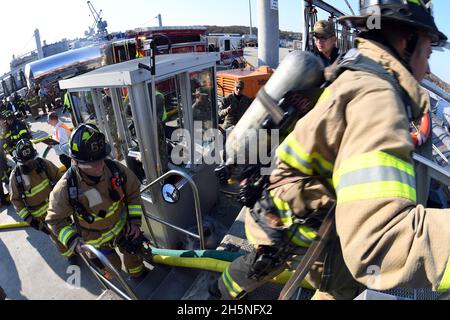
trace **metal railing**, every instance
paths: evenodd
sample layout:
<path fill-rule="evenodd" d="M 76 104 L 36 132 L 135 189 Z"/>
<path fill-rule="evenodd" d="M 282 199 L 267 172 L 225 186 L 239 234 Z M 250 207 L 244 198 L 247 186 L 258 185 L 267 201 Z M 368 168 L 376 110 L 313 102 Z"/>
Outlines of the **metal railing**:
<path fill-rule="evenodd" d="M 200 205 L 199 192 L 196 184 L 192 178 L 187 174 L 181 171 L 175 170 L 171 170 L 158 178 L 152 182 L 141 189 L 141 194 L 142 194 L 156 184 L 165 179 L 171 176 L 178 176 L 183 178 L 187 180 L 191 187 L 193 191 L 198 233 L 199 234 L 195 234 L 175 225 L 169 223 L 163 220 L 148 213 L 143 214 L 148 226 L 149 226 L 148 218 L 183 233 L 195 238 L 199 240 L 200 244 L 200 249 L 205 250 L 205 242 L 203 230 L 202 213 L 201 215 Z"/>
<path fill-rule="evenodd" d="M 140 300 L 135 293 L 130 287 L 117 270 L 103 254 L 97 249 L 91 245 L 85 244 L 81 246 L 81 253 L 79 250 L 78 252 L 84 261 L 97 279 L 105 289 L 112 289 L 116 293 L 126 300 Z M 91 259 L 87 256 L 85 252 L 89 252 L 91 254 L 96 258 L 105 266 L 108 271 L 113 273 L 114 277 L 118 280 L 121 286 L 125 289 L 126 293 L 125 293 L 114 285 L 110 280 L 106 279 L 104 275 L 95 268 L 90 261 Z"/>
<path fill-rule="evenodd" d="M 415 153 L 413 153 L 413 160 L 418 163 L 423 164 L 426 169 L 426 177 L 434 179 L 442 183 L 447 186 L 450 186 L 450 171 L 449 171 L 443 167 L 440 166 L 436 163 L 422 156 Z"/>

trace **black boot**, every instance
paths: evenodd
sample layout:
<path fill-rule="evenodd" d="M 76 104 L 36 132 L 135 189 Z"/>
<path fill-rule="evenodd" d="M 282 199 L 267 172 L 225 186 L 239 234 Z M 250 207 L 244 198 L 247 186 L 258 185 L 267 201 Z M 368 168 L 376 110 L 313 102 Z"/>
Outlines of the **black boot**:
<path fill-rule="evenodd" d="M 77 255 L 73 255 L 67 258 L 67 263 L 68 261 L 69 265 L 79 265 L 78 255 L 77 257 Z"/>
<path fill-rule="evenodd" d="M 5 194 L 1 194 L 0 192 L 0 206 L 8 206 L 12 203 L 10 201 L 10 197 L 9 193 Z"/>
<path fill-rule="evenodd" d="M 218 282 L 217 280 L 213 282 L 208 286 L 208 291 L 209 295 L 208 300 L 221 300 L 222 298 L 222 296 L 218 286 Z"/>

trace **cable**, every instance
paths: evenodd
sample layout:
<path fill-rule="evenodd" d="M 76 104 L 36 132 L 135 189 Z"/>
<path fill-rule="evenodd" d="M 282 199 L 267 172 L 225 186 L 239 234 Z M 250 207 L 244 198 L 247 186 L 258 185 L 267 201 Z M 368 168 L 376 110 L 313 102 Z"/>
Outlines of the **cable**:
<path fill-rule="evenodd" d="M 33 34 L 29 40 L 28 40 L 24 46 L 20 51 L 23 51 L 29 44 L 31 40 L 35 37 L 34 34 Z"/>

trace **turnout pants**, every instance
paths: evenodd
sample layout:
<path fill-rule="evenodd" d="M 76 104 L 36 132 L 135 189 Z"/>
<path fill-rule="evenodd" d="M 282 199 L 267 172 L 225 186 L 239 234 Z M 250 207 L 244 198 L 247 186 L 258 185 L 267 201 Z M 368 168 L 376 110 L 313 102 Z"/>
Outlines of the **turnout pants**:
<path fill-rule="evenodd" d="M 365 289 L 365 288 L 354 280 L 350 274 L 344 263 L 337 244 L 333 242 L 327 251 L 327 257 L 325 260 L 325 255 L 315 263 L 308 274 L 305 279 L 311 286 L 317 289 L 316 293 L 313 299 L 317 300 L 325 299 L 348 300 L 353 299 Z M 295 270 L 302 257 L 306 252 L 306 249 L 299 247 L 297 254 L 284 264 L 277 268 L 272 270 L 268 275 L 258 280 L 250 278 L 247 276 L 252 266 L 256 256 L 256 251 L 244 256 L 240 257 L 231 263 L 218 280 L 218 286 L 223 300 L 228 300 L 241 299 L 247 294 L 261 287 L 288 267 Z"/>
<path fill-rule="evenodd" d="M 123 235 L 119 234 L 116 239 L 109 242 L 103 245 L 97 249 L 103 254 L 118 271 L 122 270 L 122 262 L 116 250 L 117 247 L 123 255 L 123 262 L 125 266 L 126 271 L 130 276 L 135 277 L 139 277 L 144 271 L 144 267 L 143 258 L 139 256 L 130 254 L 123 248 L 115 243 L 117 239 L 120 239 Z M 101 236 L 101 232 L 94 231 L 96 232 L 81 229 L 82 231 L 82 237 L 83 241 L 87 242 L 91 240 L 97 239 Z M 105 272 L 106 270 L 102 264 L 98 264 L 94 262 L 94 264 Z M 95 257 L 91 257 L 88 253 L 89 258 L 93 259 L 95 262 Z"/>
<path fill-rule="evenodd" d="M 136 255 L 132 255 L 119 246 L 118 245 L 119 250 L 123 255 L 123 262 L 125 266 L 126 271 L 130 276 L 135 277 L 139 277 L 144 271 L 143 258 Z M 108 258 L 111 263 L 118 271 L 122 270 L 122 262 L 119 256 L 116 251 L 116 248 L 106 247 L 102 247 L 98 249 Z"/>
<path fill-rule="evenodd" d="M 67 258 L 74 256 L 74 254 L 70 252 L 68 252 L 68 248 L 67 248 L 59 241 L 57 235 L 56 237 L 47 226 L 45 222 L 45 216 L 38 218 L 34 218 L 40 220 L 42 223 L 42 227 L 41 231 L 44 233 L 48 234 L 50 238 L 53 243 L 57 248 L 60 254 Z"/>

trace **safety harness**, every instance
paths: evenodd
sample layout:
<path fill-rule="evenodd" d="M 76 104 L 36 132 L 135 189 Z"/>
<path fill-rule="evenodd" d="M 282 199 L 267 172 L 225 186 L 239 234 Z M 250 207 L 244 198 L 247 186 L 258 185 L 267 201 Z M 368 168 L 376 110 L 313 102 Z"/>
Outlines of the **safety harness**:
<path fill-rule="evenodd" d="M 336 70 L 335 69 L 330 83 L 333 81 L 346 70 L 369 72 L 389 82 L 400 96 L 404 104 L 410 125 L 410 135 L 413 141 L 415 147 L 419 147 L 425 144 L 429 139 L 431 132 L 431 121 L 429 112 L 425 112 L 420 121 L 420 125 L 417 127 L 414 123 L 419 119 L 414 119 L 411 104 L 410 98 L 406 92 L 401 86 L 398 80 L 376 62 L 369 58 L 362 55 L 358 49 L 354 48 L 349 51 L 338 63 Z"/>
<path fill-rule="evenodd" d="M 421 121 L 420 128 L 415 128 L 410 98 L 396 78 L 385 70 L 378 64 L 369 58 L 362 56 L 358 49 L 351 49 L 339 62 L 331 80 L 333 81 L 346 70 L 362 71 L 371 73 L 389 82 L 400 95 L 404 104 L 411 125 L 411 129 L 415 129 L 416 132 L 411 131 L 411 137 L 416 148 L 420 147 L 426 143 L 430 135 L 431 127 L 430 116 L 429 111 L 425 113 Z M 328 279 L 333 274 L 331 265 L 326 261 L 333 260 L 329 257 L 334 254 L 333 250 L 327 249 L 327 241 L 335 230 L 334 206 L 328 213 L 322 224 L 318 233 L 318 240 L 313 243 L 304 256 L 301 262 L 296 269 L 293 277 L 287 283 L 280 294 L 279 299 L 284 300 L 290 299 L 295 291 L 303 280 L 314 263 L 325 250 L 327 251 L 327 257 L 325 261 L 323 282 L 319 289 L 325 292 L 328 284 Z"/>
<path fill-rule="evenodd" d="M 68 189 L 69 203 L 73 208 L 75 212 L 74 216 L 75 224 L 79 233 L 80 233 L 80 227 L 78 217 L 80 217 L 89 224 L 93 224 L 95 220 L 95 216 L 89 213 L 84 206 L 79 200 L 79 191 L 77 178 L 75 172 L 76 169 L 72 166 L 68 171 L 67 175 L 68 185 Z M 108 168 L 112 174 L 111 183 L 111 188 L 109 191 L 110 198 L 114 201 L 120 201 L 120 196 L 118 190 L 121 188 L 124 194 L 125 205 L 128 214 L 128 203 L 126 189 L 126 179 L 114 161 L 109 159 L 104 159 L 105 163 Z M 99 217 L 103 216 L 103 213 L 100 213 Z M 104 214 L 106 217 L 106 212 Z"/>
<path fill-rule="evenodd" d="M 27 202 L 27 198 L 25 194 L 24 182 L 22 176 L 22 170 L 21 165 L 18 165 L 15 171 L 15 178 L 17 183 L 17 187 L 20 194 L 21 199 L 25 206 L 27 210 L 31 212 L 35 210 L 36 210 L 36 206 L 30 206 Z M 50 188 L 53 189 L 55 185 L 55 184 L 50 178 L 47 165 L 43 159 L 39 158 L 38 158 L 34 161 L 36 161 L 36 166 L 37 166 L 36 170 L 38 174 L 44 172 L 46 176 L 49 181 Z"/>

